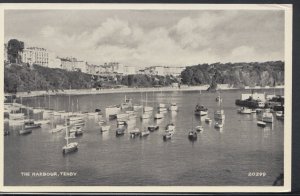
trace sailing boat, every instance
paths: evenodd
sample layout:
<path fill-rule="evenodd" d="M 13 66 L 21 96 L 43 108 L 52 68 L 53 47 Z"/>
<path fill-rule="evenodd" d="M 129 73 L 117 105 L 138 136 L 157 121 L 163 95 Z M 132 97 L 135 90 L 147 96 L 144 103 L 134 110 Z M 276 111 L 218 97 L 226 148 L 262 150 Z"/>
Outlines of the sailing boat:
<path fill-rule="evenodd" d="M 149 119 L 151 115 L 151 113 L 149 112 L 153 111 L 153 107 L 147 106 L 147 92 L 146 94 L 146 104 L 143 109 L 143 113 L 141 117 L 141 119 Z"/>
<path fill-rule="evenodd" d="M 70 137 L 68 133 L 68 129 L 69 129 L 67 125 L 66 130 L 66 138 L 65 136 L 66 141 L 66 145 L 62 147 L 63 154 L 65 154 L 78 150 L 78 144 L 77 142 L 73 142 L 69 143 L 69 139 Z"/>
<path fill-rule="evenodd" d="M 216 99 L 216 102 L 222 102 L 222 99 L 220 95 L 220 92 L 218 92 L 218 95 Z"/>
<path fill-rule="evenodd" d="M 208 108 L 207 108 L 204 106 L 200 104 L 197 104 L 195 108 L 194 114 L 197 116 L 204 116 L 208 114 Z M 201 89 L 200 91 L 200 96 L 201 94 Z M 199 95 L 199 99 L 200 101 L 200 97 Z"/>
<path fill-rule="evenodd" d="M 142 91 L 141 93 L 141 99 L 140 103 L 141 101 L 140 105 L 137 104 L 133 105 L 133 110 L 136 111 L 143 108 L 142 103 Z"/>
<path fill-rule="evenodd" d="M 221 101 L 218 102 L 219 108 L 219 109 L 215 111 L 214 116 L 215 122 L 216 120 L 215 125 L 215 127 L 218 128 L 222 128 L 224 124 L 225 116 L 224 111 L 225 110 L 221 109 Z M 221 97 L 220 98 L 221 100 Z"/>

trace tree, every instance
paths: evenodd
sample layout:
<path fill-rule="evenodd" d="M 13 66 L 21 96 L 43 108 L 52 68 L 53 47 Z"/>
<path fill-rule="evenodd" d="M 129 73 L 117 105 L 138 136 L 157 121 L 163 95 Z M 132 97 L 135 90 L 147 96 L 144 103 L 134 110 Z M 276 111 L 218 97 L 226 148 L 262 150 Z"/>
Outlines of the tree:
<path fill-rule="evenodd" d="M 20 52 L 22 52 L 24 48 L 24 42 L 20 41 L 19 41 L 16 39 L 11 39 L 10 41 L 9 39 L 7 51 L 8 57 L 8 61 L 9 59 L 10 63 L 21 63 L 21 57 Z"/>

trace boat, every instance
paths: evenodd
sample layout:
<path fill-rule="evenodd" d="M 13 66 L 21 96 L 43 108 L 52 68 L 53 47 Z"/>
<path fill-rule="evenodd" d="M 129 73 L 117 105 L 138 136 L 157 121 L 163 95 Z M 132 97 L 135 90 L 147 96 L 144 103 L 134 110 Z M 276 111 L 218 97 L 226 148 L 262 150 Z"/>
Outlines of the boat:
<path fill-rule="evenodd" d="M 69 139 L 74 137 L 70 136 L 69 137 L 68 128 L 67 126 L 66 128 L 66 134 L 65 138 L 66 140 L 66 144 L 67 145 L 63 146 L 62 150 L 63 154 L 65 154 L 76 151 L 77 149 L 78 151 L 78 144 L 77 142 L 73 142 L 69 143 Z"/>
<path fill-rule="evenodd" d="M 244 107 L 240 107 L 242 108 L 238 109 L 238 113 L 243 114 L 251 114 L 252 113 L 252 109 Z M 255 112 L 256 112 L 256 111 L 255 110 Z"/>
<path fill-rule="evenodd" d="M 277 119 L 282 120 L 284 119 L 284 112 L 282 111 L 277 111 L 275 114 Z"/>
<path fill-rule="evenodd" d="M 66 126 L 62 127 L 56 127 L 52 129 L 51 128 L 51 133 L 55 133 L 60 132 L 67 127 L 64 127 Z"/>
<path fill-rule="evenodd" d="M 119 125 L 124 126 L 127 124 L 126 121 L 117 121 L 117 126 L 121 126 Z"/>
<path fill-rule="evenodd" d="M 224 110 L 217 110 L 216 112 L 215 110 L 214 116 L 215 120 L 224 120 L 225 119 L 225 115 Z"/>
<path fill-rule="evenodd" d="M 223 128 L 223 122 L 215 122 L 215 128 L 219 128 L 217 129 Z"/>
<path fill-rule="evenodd" d="M 125 97 L 123 104 L 122 102 L 121 105 L 121 109 L 127 109 L 132 107 L 132 99 L 130 99 L 126 98 L 126 94 Z"/>
<path fill-rule="evenodd" d="M 125 127 L 120 127 L 116 129 L 116 136 L 124 135 L 125 133 Z"/>
<path fill-rule="evenodd" d="M 141 119 L 149 119 L 151 116 L 151 114 L 149 113 L 144 113 L 141 115 Z"/>
<path fill-rule="evenodd" d="M 191 130 L 190 132 L 189 130 L 188 137 L 191 141 L 192 139 L 192 141 L 197 140 L 197 132 L 195 130 Z"/>
<path fill-rule="evenodd" d="M 41 124 L 40 123 L 36 123 L 32 120 L 29 120 L 31 121 L 24 122 L 24 129 L 30 129 L 41 128 Z"/>
<path fill-rule="evenodd" d="M 195 108 L 195 112 L 194 110 L 196 116 L 204 116 L 208 114 L 208 109 L 202 105 L 197 104 Z"/>
<path fill-rule="evenodd" d="M 50 120 L 39 120 L 35 121 L 36 124 L 40 124 L 43 125 L 51 123 L 50 122 Z"/>
<path fill-rule="evenodd" d="M 140 135 L 141 131 L 137 128 L 135 128 L 129 131 L 131 137 L 133 138 Z"/>
<path fill-rule="evenodd" d="M 196 126 L 195 130 L 196 128 L 196 131 L 200 132 L 204 130 L 203 126 L 199 125 L 200 126 Z"/>
<path fill-rule="evenodd" d="M 206 124 L 207 123 L 211 123 L 213 121 L 208 117 L 206 118 L 205 119 Z"/>
<path fill-rule="evenodd" d="M 105 132 L 110 130 L 110 125 L 101 125 L 100 128 L 100 132 Z"/>
<path fill-rule="evenodd" d="M 117 114 L 117 120 L 121 121 L 126 120 L 128 119 L 129 115 L 128 113 L 119 113 L 121 114 Z"/>
<path fill-rule="evenodd" d="M 220 95 L 220 92 L 217 93 L 219 94 L 216 98 L 216 102 L 222 102 L 222 99 Z"/>
<path fill-rule="evenodd" d="M 142 109 L 144 107 L 141 105 L 133 105 L 133 110 L 137 111 L 138 110 Z"/>
<path fill-rule="evenodd" d="M 147 106 L 147 92 L 146 95 L 146 103 L 144 107 L 143 106 L 143 111 L 144 113 L 151 112 L 153 111 L 153 107 Z"/>
<path fill-rule="evenodd" d="M 261 127 L 265 127 L 266 125 L 266 123 L 262 121 L 257 121 L 257 125 Z"/>
<path fill-rule="evenodd" d="M 150 133 L 150 131 L 146 129 L 144 129 L 144 130 L 140 132 L 140 137 L 144 137 L 149 135 Z"/>
<path fill-rule="evenodd" d="M 83 132 L 82 127 L 76 127 L 75 135 L 76 137 L 79 136 L 83 135 Z"/>
<path fill-rule="evenodd" d="M 19 135 L 26 135 L 32 133 L 32 129 L 23 129 L 19 130 Z"/>
<path fill-rule="evenodd" d="M 148 130 L 152 132 L 158 130 L 159 128 L 159 126 L 157 125 L 150 125 L 149 127 L 148 125 Z"/>
<path fill-rule="evenodd" d="M 169 132 L 166 132 L 163 136 L 163 140 L 168 140 L 172 138 L 173 134 L 174 133 Z"/>
<path fill-rule="evenodd" d="M 262 121 L 268 123 L 273 123 L 273 114 L 270 112 L 264 112 L 262 115 Z"/>
<path fill-rule="evenodd" d="M 161 113 L 157 113 L 154 115 L 154 119 L 161 119 L 165 116 Z"/>
<path fill-rule="evenodd" d="M 178 107 L 176 103 L 171 103 L 170 107 L 169 108 L 170 111 L 178 111 Z"/>
<path fill-rule="evenodd" d="M 168 123 L 170 124 L 166 125 L 165 130 L 167 132 L 169 132 L 174 133 L 175 131 L 175 125 L 172 123 Z"/>

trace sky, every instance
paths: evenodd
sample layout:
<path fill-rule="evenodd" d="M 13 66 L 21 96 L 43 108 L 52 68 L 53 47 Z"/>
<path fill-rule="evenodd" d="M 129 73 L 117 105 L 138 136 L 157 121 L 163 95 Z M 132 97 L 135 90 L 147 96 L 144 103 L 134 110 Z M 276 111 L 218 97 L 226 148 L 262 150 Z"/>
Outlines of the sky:
<path fill-rule="evenodd" d="M 279 10 L 153 10 L 6 10 L 4 17 L 4 31 L 5 41 L 15 38 L 25 42 L 25 47 L 33 46 L 42 47 L 54 52 L 59 57 L 71 56 L 95 64 L 114 61 L 127 65 L 142 67 L 151 66 L 186 66 L 204 63 L 251 62 L 275 61 L 284 59 L 284 12 Z"/>

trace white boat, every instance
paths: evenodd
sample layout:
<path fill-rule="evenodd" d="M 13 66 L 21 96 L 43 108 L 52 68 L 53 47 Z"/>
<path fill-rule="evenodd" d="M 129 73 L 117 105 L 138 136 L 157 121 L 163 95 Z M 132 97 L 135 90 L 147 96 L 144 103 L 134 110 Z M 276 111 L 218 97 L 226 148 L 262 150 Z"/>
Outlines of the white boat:
<path fill-rule="evenodd" d="M 161 108 L 165 108 L 166 106 L 166 104 L 160 103 L 158 107 Z"/>
<path fill-rule="evenodd" d="M 153 107 L 147 106 L 146 105 L 143 109 L 144 112 L 149 112 L 153 111 Z"/>
<path fill-rule="evenodd" d="M 123 104 L 122 102 L 121 105 L 121 109 L 125 109 L 133 107 L 132 106 L 132 99 L 126 98 L 126 94 L 125 97 Z"/>
<path fill-rule="evenodd" d="M 262 121 L 257 121 L 257 125 L 261 127 L 265 127 L 266 125 L 266 123 Z"/>
<path fill-rule="evenodd" d="M 99 120 L 98 124 L 100 125 L 98 126 L 101 126 L 107 122 L 104 120 Z"/>
<path fill-rule="evenodd" d="M 151 115 L 150 113 L 144 113 L 143 115 L 142 113 L 141 119 L 148 119 L 152 116 Z"/>
<path fill-rule="evenodd" d="M 40 128 L 41 126 L 41 124 L 39 123 L 37 123 L 32 120 L 30 121 L 24 122 L 24 129 L 31 129 Z"/>
<path fill-rule="evenodd" d="M 196 131 L 200 132 L 204 130 L 203 126 L 199 125 L 200 126 L 196 126 L 195 130 L 196 128 Z"/>
<path fill-rule="evenodd" d="M 141 105 L 133 105 L 133 109 L 136 111 L 142 109 L 144 107 Z"/>
<path fill-rule="evenodd" d="M 93 117 L 98 116 L 100 114 L 97 112 L 88 112 L 87 115 Z"/>
<path fill-rule="evenodd" d="M 39 108 L 34 108 L 33 111 L 34 114 L 42 113 L 43 111 L 43 109 Z"/>
<path fill-rule="evenodd" d="M 69 139 L 74 138 L 75 138 L 75 133 L 73 133 L 69 135 L 69 127 L 66 127 L 66 137 L 65 135 L 66 144 L 67 145 L 63 146 L 62 150 L 63 154 L 65 154 L 76 151 L 77 149 L 78 151 L 78 143 L 76 142 L 69 143 Z"/>
<path fill-rule="evenodd" d="M 51 123 L 50 122 L 50 120 L 38 120 L 36 121 L 35 122 L 35 123 L 43 125 Z"/>
<path fill-rule="evenodd" d="M 57 127 L 50 130 L 51 133 L 55 133 L 60 132 L 66 128 L 61 127 Z"/>
<path fill-rule="evenodd" d="M 19 135 L 24 135 L 32 133 L 32 130 L 30 129 L 22 129 L 20 130 L 19 131 Z"/>
<path fill-rule="evenodd" d="M 132 138 L 140 135 L 141 133 L 141 131 L 137 128 L 135 128 L 129 131 L 130 135 Z"/>
<path fill-rule="evenodd" d="M 119 125 L 125 126 L 126 125 L 126 121 L 117 121 L 117 126 L 121 126 Z"/>
<path fill-rule="evenodd" d="M 105 132 L 110 130 L 110 125 L 104 125 L 100 126 L 100 132 Z"/>
<path fill-rule="evenodd" d="M 165 131 L 165 132 L 169 132 L 174 133 L 175 131 L 175 125 L 173 123 L 170 123 L 166 126 Z"/>
<path fill-rule="evenodd" d="M 157 113 L 154 115 L 154 119 L 161 119 L 165 116 L 161 113 Z"/>
<path fill-rule="evenodd" d="M 205 119 L 206 124 L 207 123 L 211 123 L 213 121 L 208 117 L 206 118 Z"/>
<path fill-rule="evenodd" d="M 128 119 L 129 115 L 126 113 L 120 113 L 122 114 L 117 114 L 117 120 L 124 120 Z"/>
<path fill-rule="evenodd" d="M 243 114 L 251 114 L 252 112 L 252 110 L 250 108 L 242 107 L 239 109 L 238 108 L 238 113 Z"/>
<path fill-rule="evenodd" d="M 176 103 L 171 103 L 170 107 L 169 108 L 170 111 L 178 111 L 178 107 Z"/>
<path fill-rule="evenodd" d="M 174 133 L 170 132 L 166 132 L 163 136 L 163 139 L 166 140 L 171 139 Z"/>
<path fill-rule="evenodd" d="M 273 114 L 270 112 L 264 112 L 262 116 L 262 121 L 268 123 L 273 123 Z"/>
<path fill-rule="evenodd" d="M 146 129 L 140 132 L 140 137 L 144 137 L 149 135 L 150 133 L 150 131 Z"/>

